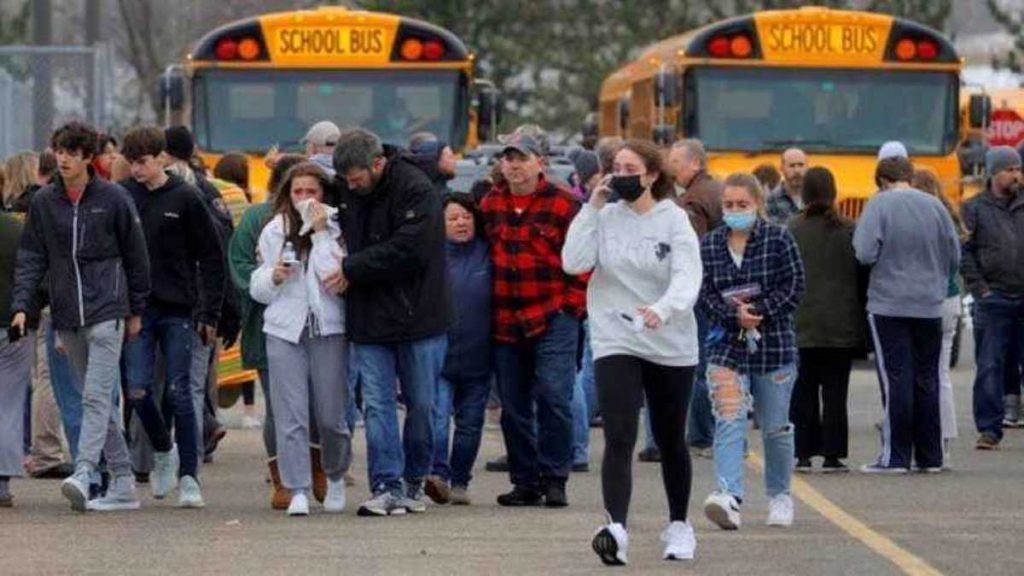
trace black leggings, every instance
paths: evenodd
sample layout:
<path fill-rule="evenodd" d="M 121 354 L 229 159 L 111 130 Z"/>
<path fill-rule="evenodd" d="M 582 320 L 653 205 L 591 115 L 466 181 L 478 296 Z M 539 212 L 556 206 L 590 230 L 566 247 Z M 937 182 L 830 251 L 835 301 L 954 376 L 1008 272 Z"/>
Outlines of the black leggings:
<path fill-rule="evenodd" d="M 613 522 L 626 524 L 632 488 L 631 464 L 638 431 L 639 416 L 645 393 L 654 436 L 662 456 L 662 477 L 669 504 L 671 521 L 686 521 L 692 483 L 692 466 L 685 436 L 688 408 L 694 379 L 695 367 L 670 367 L 655 364 L 634 356 L 617 355 L 597 359 L 595 363 L 595 376 L 604 423 L 605 448 L 602 466 L 602 488 L 605 507 Z"/>

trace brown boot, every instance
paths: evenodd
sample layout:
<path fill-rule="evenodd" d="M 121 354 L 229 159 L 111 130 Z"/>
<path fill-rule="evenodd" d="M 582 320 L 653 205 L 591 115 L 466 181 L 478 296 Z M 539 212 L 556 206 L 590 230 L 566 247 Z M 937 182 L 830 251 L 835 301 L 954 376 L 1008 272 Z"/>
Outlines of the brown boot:
<path fill-rule="evenodd" d="M 323 503 L 327 492 L 327 477 L 322 467 L 320 447 L 315 446 L 311 446 L 310 450 L 313 490 L 313 494 L 318 502 Z"/>
<path fill-rule="evenodd" d="M 289 506 L 291 498 L 289 491 L 284 488 L 281 482 L 278 466 L 277 458 L 273 458 L 268 461 L 269 472 L 272 485 L 272 492 L 271 505 L 273 510 L 286 510 Z"/>

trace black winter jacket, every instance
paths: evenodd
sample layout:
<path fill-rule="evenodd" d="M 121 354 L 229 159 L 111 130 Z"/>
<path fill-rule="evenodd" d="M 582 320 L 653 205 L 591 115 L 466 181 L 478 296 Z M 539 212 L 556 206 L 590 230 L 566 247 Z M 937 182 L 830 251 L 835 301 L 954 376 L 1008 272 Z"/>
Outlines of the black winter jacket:
<path fill-rule="evenodd" d="M 150 297 L 150 305 L 170 315 L 191 318 L 194 312 L 200 322 L 213 326 L 218 324 L 225 285 L 224 248 L 215 225 L 197 189 L 175 175 L 171 175 L 161 188 L 150 190 L 130 178 L 120 184 L 130 192 L 141 220 L 149 254 L 152 290 Z M 200 301 L 197 281 L 201 281 L 203 297 Z M 196 263 L 201 271 L 197 276 Z"/>
<path fill-rule="evenodd" d="M 150 291 L 150 272 L 145 238 L 133 202 L 122 187 L 96 177 L 90 169 L 90 179 L 77 205 L 72 203 L 60 178 L 37 193 L 32 201 L 17 258 L 11 312 L 29 312 L 38 287 L 47 273 L 53 324 L 58 329 L 92 326 L 105 321 L 143 314 Z"/>
<path fill-rule="evenodd" d="M 445 226 L 441 202 L 424 173 L 405 154 L 390 146 L 385 146 L 386 165 L 381 179 L 370 194 L 363 196 L 346 189 L 341 190 L 339 216 L 349 255 L 344 261 L 344 274 L 350 285 L 346 294 L 346 331 L 351 340 L 358 343 L 395 343 L 440 335 L 447 332 L 451 322 L 451 308 L 446 269 Z"/>
<path fill-rule="evenodd" d="M 992 290 L 1005 296 L 1019 297 L 1024 296 L 1024 191 L 1018 193 L 1008 201 L 999 200 L 989 188 L 962 204 L 961 214 L 968 236 L 962 247 L 961 273 L 971 294 L 977 299 Z"/>

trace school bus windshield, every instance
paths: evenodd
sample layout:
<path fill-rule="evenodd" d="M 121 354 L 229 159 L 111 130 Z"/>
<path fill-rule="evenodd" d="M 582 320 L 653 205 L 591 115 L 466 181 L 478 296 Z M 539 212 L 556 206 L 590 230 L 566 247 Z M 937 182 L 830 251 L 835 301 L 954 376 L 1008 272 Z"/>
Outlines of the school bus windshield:
<path fill-rule="evenodd" d="M 209 70 L 197 74 L 194 80 L 193 126 L 197 144 L 208 152 L 224 152 L 236 150 L 260 153 L 276 143 L 283 150 L 298 150 L 300 139 L 314 122 L 327 119 L 341 126 L 359 126 L 375 131 L 385 142 L 404 145 L 412 134 L 427 130 L 457 148 L 464 144 L 467 130 L 465 114 L 466 92 L 464 76 L 453 70 L 406 70 L 384 74 L 379 71 L 265 70 Z"/>
<path fill-rule="evenodd" d="M 866 70 L 717 68 L 697 67 L 688 72 L 684 85 L 693 102 L 684 119 L 686 132 L 702 140 L 709 149 L 757 152 L 782 149 L 792 146 L 815 152 L 854 153 L 872 153 L 887 140 L 900 140 L 916 155 L 948 155 L 957 145 L 958 124 L 957 75 L 949 72 L 909 72 L 874 69 Z"/>

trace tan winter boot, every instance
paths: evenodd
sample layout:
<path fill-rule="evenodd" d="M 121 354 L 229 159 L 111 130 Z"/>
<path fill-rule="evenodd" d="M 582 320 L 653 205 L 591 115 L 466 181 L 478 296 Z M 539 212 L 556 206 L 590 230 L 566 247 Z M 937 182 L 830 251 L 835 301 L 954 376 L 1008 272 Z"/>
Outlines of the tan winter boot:
<path fill-rule="evenodd" d="M 313 490 L 313 494 L 318 502 L 323 503 L 327 492 L 327 477 L 322 467 L 321 456 L 321 452 L 319 446 L 310 446 L 310 452 Z"/>
<path fill-rule="evenodd" d="M 271 505 L 273 510 L 286 510 L 289 506 L 291 498 L 289 491 L 284 488 L 281 482 L 278 466 L 277 458 L 268 459 L 268 465 L 272 486 L 272 492 Z"/>

